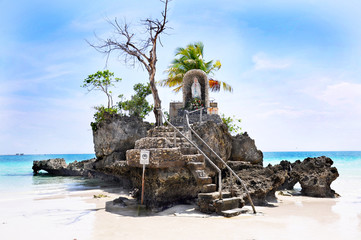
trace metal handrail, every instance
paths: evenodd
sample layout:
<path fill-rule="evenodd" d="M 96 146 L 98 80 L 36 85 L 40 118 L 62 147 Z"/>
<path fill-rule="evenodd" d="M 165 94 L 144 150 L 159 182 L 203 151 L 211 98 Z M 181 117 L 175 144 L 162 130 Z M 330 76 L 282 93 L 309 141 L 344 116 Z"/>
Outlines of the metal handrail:
<path fill-rule="evenodd" d="M 186 109 L 185 113 L 187 126 L 196 137 L 201 140 L 202 143 L 220 160 L 226 167 L 236 178 L 241 184 L 245 191 L 247 195 L 247 197 L 252 207 L 254 213 L 256 214 L 256 211 L 252 200 L 250 196 L 249 192 L 247 188 L 243 182 L 238 175 L 234 172 L 232 168 L 230 168 L 226 162 L 207 144 L 191 127 L 189 123 L 188 115 L 188 111 Z"/>
<path fill-rule="evenodd" d="M 191 111 L 188 111 L 188 114 L 190 114 L 204 109 L 203 106 L 202 108 Z"/>
<path fill-rule="evenodd" d="M 195 112 L 200 111 L 200 120 L 199 120 L 201 124 L 202 122 L 202 114 L 204 107 L 203 107 L 199 109 L 198 109 L 188 112 L 188 114 L 194 113 Z M 184 111 L 187 112 L 187 110 Z"/>
<path fill-rule="evenodd" d="M 164 115 L 162 110 L 161 109 L 157 109 L 161 114 L 167 124 L 173 128 L 183 137 L 193 146 L 198 150 L 213 167 L 218 171 L 219 185 L 219 194 L 221 200 L 222 198 L 222 184 L 221 171 L 215 163 L 213 163 L 205 153 L 192 141 L 180 131 L 173 125 L 170 123 Z"/>

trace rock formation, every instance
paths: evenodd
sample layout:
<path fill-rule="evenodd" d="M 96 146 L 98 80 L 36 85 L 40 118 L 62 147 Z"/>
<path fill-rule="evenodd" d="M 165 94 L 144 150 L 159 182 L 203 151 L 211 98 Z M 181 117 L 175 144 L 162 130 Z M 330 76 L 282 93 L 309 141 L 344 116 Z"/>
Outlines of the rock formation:
<path fill-rule="evenodd" d="M 288 176 L 284 184 L 283 183 L 283 188 L 292 189 L 294 185 L 298 182 L 300 183 L 302 190 L 302 194 L 306 196 L 317 197 L 335 197 L 335 191 L 331 189 L 330 185 L 339 175 L 339 174 L 336 168 L 332 166 L 333 162 L 330 158 L 323 156 L 319 157 L 313 158 L 307 158 L 302 161 L 297 161 L 293 163 L 286 161 L 281 162 L 282 167 L 287 170 Z"/>
<path fill-rule="evenodd" d="M 141 150 L 146 150 L 150 152 L 149 163 L 146 167 L 145 176 L 145 204 L 150 207 L 161 208 L 171 204 L 182 202 L 190 199 L 194 199 L 202 189 L 204 181 L 213 181 L 210 177 L 206 176 L 204 161 L 204 157 L 197 152 L 179 133 L 175 133 L 173 129 L 169 127 L 156 127 L 149 130 L 147 137 L 137 140 L 135 144 L 135 149 L 127 150 L 127 164 L 131 170 L 129 176 L 135 188 L 141 189 L 142 166 L 139 162 Z M 201 171 L 204 176 L 198 176 L 196 171 Z"/>
<path fill-rule="evenodd" d="M 257 205 L 263 205 L 277 200 L 275 194 L 276 190 L 291 189 L 298 181 L 302 188 L 301 192 L 303 196 L 320 197 L 336 197 L 337 195 L 334 190 L 331 189 L 330 185 L 339 175 L 337 169 L 333 166 L 332 168 L 333 162 L 330 158 L 322 156 L 323 157 L 307 158 L 303 161 L 297 161 L 293 163 L 286 161 L 282 161 L 278 164 L 273 166 L 269 165 L 264 168 L 259 165 L 255 165 L 245 162 L 229 161 L 228 164 L 238 175 L 244 182 L 247 187 L 253 201 Z M 224 188 L 228 191 L 236 191 L 238 196 L 242 197 L 244 201 L 247 201 L 244 191 L 239 184 L 231 184 L 231 179 L 228 175 L 223 181 Z"/>
<path fill-rule="evenodd" d="M 258 150 L 255 144 L 255 141 L 248 136 L 247 132 L 246 132 L 242 134 L 237 134 L 236 136 L 232 137 L 232 148 L 231 155 L 230 159 L 233 161 L 240 161 L 249 162 L 253 164 L 257 164 L 262 165 L 263 163 L 263 155 L 262 151 Z"/>
<path fill-rule="evenodd" d="M 143 123 L 140 119 L 110 115 L 97 125 L 97 130 L 93 131 L 95 150 L 97 159 L 71 163 L 67 165 L 64 159 L 53 159 L 33 162 L 34 173 L 44 170 L 53 175 L 95 177 L 120 182 L 121 186 L 141 190 L 142 166 L 139 162 L 141 150 L 146 150 L 150 152 L 150 164 L 146 166 L 145 183 L 145 205 L 152 208 L 163 208 L 178 203 L 198 198 L 199 207 L 202 212 L 217 212 L 227 216 L 232 216 L 240 213 L 239 209 L 248 201 L 244 190 L 239 183 L 234 185 L 236 179 L 231 177 L 223 164 L 215 158 L 211 152 L 193 135 L 192 140 L 221 168 L 223 197 L 221 200 L 217 185 L 219 177 L 217 170 L 207 164 L 203 155 L 180 134 L 170 127 L 159 127 L 151 128 L 150 124 Z M 284 188 L 291 189 L 298 181 L 301 185 L 303 194 L 307 196 L 320 197 L 334 197 L 335 193 L 329 186 L 338 176 L 337 168 L 332 167 L 333 161 L 326 157 L 310 158 L 292 163 L 284 161 L 274 166 L 262 167 L 263 155 L 256 147 L 254 141 L 246 133 L 232 137 L 224 124 L 209 121 L 201 123 L 194 124 L 193 128 L 211 147 L 238 175 L 247 187 L 253 201 L 257 205 L 263 205 L 276 200 L 275 191 Z M 182 131 L 182 127 L 177 128 Z M 140 195 L 135 195 L 139 199 Z M 231 208 L 232 212 L 227 212 Z"/>
<path fill-rule="evenodd" d="M 286 171 L 279 165 L 263 167 L 259 165 L 255 165 L 248 162 L 234 161 L 229 161 L 227 164 L 233 169 L 242 180 L 246 186 L 251 196 L 252 200 L 255 205 L 265 205 L 270 202 L 274 202 L 277 201 L 275 193 L 278 189 L 286 180 L 288 176 Z M 233 180 L 229 175 L 224 180 L 224 185 L 225 190 L 232 192 L 236 192 L 236 195 L 241 196 L 244 201 L 248 202 L 246 195 L 244 190 L 239 183 L 235 183 L 235 179 L 233 176 Z"/>
<path fill-rule="evenodd" d="M 129 179 L 123 174 L 109 174 L 104 171 L 98 171 L 94 169 L 94 167 L 96 160 L 95 158 L 93 159 L 81 161 L 75 161 L 71 163 L 67 164 L 63 158 L 55 158 L 57 159 L 52 159 L 36 161 L 33 161 L 33 166 L 32 168 L 35 175 L 37 175 L 41 169 L 47 172 L 52 175 L 61 176 L 81 176 L 89 178 L 96 178 L 101 179 L 107 181 L 118 182 L 122 186 L 127 187 L 131 186 Z M 126 172 L 124 169 L 122 173 Z"/>
<path fill-rule="evenodd" d="M 37 174 L 40 170 L 44 170 L 53 175 L 64 175 L 65 171 L 66 171 L 67 165 L 64 159 L 62 158 L 55 158 L 57 159 L 52 159 L 39 161 L 35 161 L 33 162 L 33 166 L 32 168 L 34 173 Z"/>
<path fill-rule="evenodd" d="M 222 123 L 218 124 L 212 121 L 205 122 L 199 123 L 193 125 L 193 128 L 197 134 L 217 153 L 225 162 L 230 158 L 232 149 L 232 137 L 228 131 L 226 125 Z M 209 156 L 214 156 L 204 145 L 198 138 L 194 137 L 192 138 L 202 150 Z M 216 160 L 218 167 L 224 168 L 223 164 L 217 160 Z"/>
<path fill-rule="evenodd" d="M 93 133 L 94 150 L 97 158 L 96 167 L 97 169 L 101 169 L 117 161 L 124 160 L 126 159 L 126 151 L 134 148 L 136 140 L 146 136 L 147 132 L 151 127 L 149 123 L 141 121 L 142 119 L 134 117 L 122 116 L 114 114 L 107 114 L 104 116 L 104 120 L 97 124 L 97 129 Z"/>

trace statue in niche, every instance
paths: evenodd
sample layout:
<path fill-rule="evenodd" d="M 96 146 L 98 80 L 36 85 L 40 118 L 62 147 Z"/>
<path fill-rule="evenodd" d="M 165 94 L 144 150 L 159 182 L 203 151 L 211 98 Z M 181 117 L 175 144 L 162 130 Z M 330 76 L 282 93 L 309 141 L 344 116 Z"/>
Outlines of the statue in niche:
<path fill-rule="evenodd" d="M 201 99 L 201 87 L 199 83 L 197 78 L 195 77 L 193 81 L 193 83 L 191 87 L 192 98 L 197 98 Z"/>

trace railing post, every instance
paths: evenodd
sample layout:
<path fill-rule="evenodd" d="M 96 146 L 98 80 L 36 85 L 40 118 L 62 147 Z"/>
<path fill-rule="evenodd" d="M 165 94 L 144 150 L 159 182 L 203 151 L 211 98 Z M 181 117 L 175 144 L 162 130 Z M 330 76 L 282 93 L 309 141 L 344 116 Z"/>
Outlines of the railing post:
<path fill-rule="evenodd" d="M 176 147 L 176 131 L 174 129 L 174 141 L 173 144 L 174 142 L 174 147 Z"/>
<path fill-rule="evenodd" d="M 234 196 L 233 183 L 233 176 L 231 172 L 230 174 L 230 184 L 231 196 L 233 197 Z"/>
<path fill-rule="evenodd" d="M 218 180 L 219 182 L 219 199 L 222 199 L 222 181 L 221 172 L 219 172 Z"/>
<path fill-rule="evenodd" d="M 202 123 L 202 116 L 203 108 L 201 108 L 200 113 L 200 123 Z"/>

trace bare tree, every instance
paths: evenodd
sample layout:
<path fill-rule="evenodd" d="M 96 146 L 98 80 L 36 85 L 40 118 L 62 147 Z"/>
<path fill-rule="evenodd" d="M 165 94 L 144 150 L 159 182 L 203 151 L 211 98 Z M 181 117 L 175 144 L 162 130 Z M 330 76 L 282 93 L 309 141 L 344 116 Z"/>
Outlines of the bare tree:
<path fill-rule="evenodd" d="M 129 26 L 126 22 L 120 24 L 116 18 L 114 21 L 107 21 L 111 24 L 115 31 L 115 35 L 106 39 L 97 38 L 99 39 L 99 44 L 94 44 L 88 43 L 98 51 L 107 55 L 107 62 L 110 55 L 114 51 L 119 52 L 119 56 L 123 58 L 126 64 L 130 64 L 134 66 L 137 62 L 147 70 L 149 76 L 149 80 L 154 102 L 154 107 L 153 111 L 155 115 L 156 125 L 159 126 L 163 123 L 162 117 L 158 111 L 161 107 L 161 102 L 155 82 L 157 56 L 156 49 L 158 39 L 160 42 L 160 36 L 167 28 L 166 26 L 168 22 L 167 18 L 168 4 L 171 0 L 160 0 L 164 5 L 164 9 L 161 13 L 162 17 L 161 19 L 154 19 L 148 18 L 144 20 L 141 20 L 141 25 L 143 25 L 146 31 L 147 39 L 138 40 L 135 33 L 130 31 Z"/>

